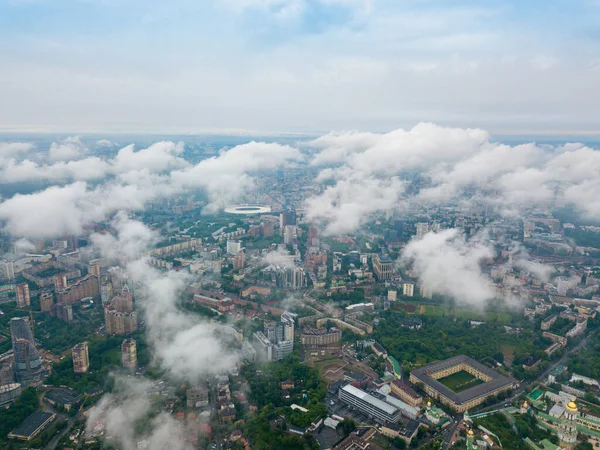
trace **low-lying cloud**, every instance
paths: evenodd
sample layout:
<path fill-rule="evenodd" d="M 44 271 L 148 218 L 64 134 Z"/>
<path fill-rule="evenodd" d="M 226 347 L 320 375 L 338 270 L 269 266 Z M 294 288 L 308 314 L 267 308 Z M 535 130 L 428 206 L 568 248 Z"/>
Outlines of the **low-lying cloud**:
<path fill-rule="evenodd" d="M 307 199 L 305 206 L 308 218 L 326 223 L 325 233 L 334 234 L 355 231 L 371 213 L 393 211 L 411 203 L 441 204 L 459 200 L 468 192 L 479 191 L 478 199 L 498 206 L 508 211 L 516 207 L 542 204 L 575 205 L 582 214 L 600 215 L 600 183 L 597 176 L 600 171 L 600 151 L 578 144 L 558 146 L 539 145 L 532 143 L 513 146 L 493 142 L 484 130 L 441 127 L 424 123 L 407 130 L 401 129 L 382 134 L 354 132 L 329 133 L 306 144 L 313 152 L 311 164 L 322 168 L 317 181 L 325 184 L 322 192 Z M 407 196 L 408 188 L 416 174 L 419 182 Z M 398 183 L 390 182 L 396 176 Z"/>
<path fill-rule="evenodd" d="M 71 179 L 76 181 L 66 185 L 58 184 L 41 191 L 25 195 L 16 195 L 0 203 L 0 220 L 6 221 L 6 228 L 12 235 L 31 238 L 44 238 L 80 233 L 91 223 L 104 220 L 119 210 L 136 211 L 142 210 L 149 201 L 204 189 L 210 202 L 206 209 L 210 213 L 221 209 L 225 203 L 233 202 L 253 187 L 252 173 L 273 169 L 301 159 L 300 151 L 290 146 L 256 142 L 240 145 L 221 152 L 218 156 L 206 159 L 192 166 L 181 157 L 184 147 L 183 143 L 162 141 L 138 151 L 132 146 L 123 147 L 114 158 L 106 160 L 94 156 L 66 162 L 40 163 L 29 160 L 0 159 L 0 179 L 12 182 L 32 180 L 57 182 Z"/>
<path fill-rule="evenodd" d="M 432 292 L 453 297 L 459 302 L 482 308 L 485 302 L 496 297 L 495 287 L 489 277 L 482 272 L 480 264 L 483 260 L 494 258 L 494 249 L 482 239 L 475 238 L 468 241 L 459 229 L 447 229 L 437 233 L 429 232 L 421 240 L 413 239 L 407 244 L 402 253 L 401 260 L 402 264 L 412 265 L 413 269 L 417 272 L 420 283 Z"/>
<path fill-rule="evenodd" d="M 140 320 L 144 321 L 147 340 L 152 353 L 152 364 L 163 370 L 171 382 L 197 385 L 210 374 L 222 373 L 234 367 L 238 360 L 238 354 L 227 350 L 226 345 L 215 332 L 216 326 L 180 309 L 180 300 L 184 290 L 192 280 L 189 274 L 173 271 L 159 271 L 149 266 L 146 258 L 140 256 L 157 238 L 156 234 L 140 222 L 128 218 L 124 212 L 119 212 L 112 223 L 112 233 L 103 235 L 97 234 L 92 235 L 92 245 L 104 257 L 127 259 L 126 271 L 136 287 L 136 305 Z M 136 435 L 136 426 L 155 410 L 147 394 L 151 383 L 143 378 L 125 379 L 117 376 L 115 391 L 104 396 L 95 408 L 91 409 L 87 421 L 88 430 L 100 422 L 104 423 L 109 442 L 128 448 L 136 447 L 138 441 L 146 441 L 149 449 L 163 449 L 167 447 L 188 448 L 182 441 L 183 425 L 167 414 L 162 413 L 153 418 L 148 432 Z"/>

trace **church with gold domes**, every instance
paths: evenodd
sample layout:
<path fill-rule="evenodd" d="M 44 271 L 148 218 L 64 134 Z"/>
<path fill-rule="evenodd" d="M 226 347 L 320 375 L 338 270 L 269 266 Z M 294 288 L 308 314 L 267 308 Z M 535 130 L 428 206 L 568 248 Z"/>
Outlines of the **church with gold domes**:
<path fill-rule="evenodd" d="M 577 428 L 577 420 L 579 413 L 577 406 L 575 402 L 575 398 L 572 398 L 570 402 L 566 405 L 562 420 L 557 426 L 557 430 L 561 447 L 562 447 L 568 450 L 572 450 L 576 446 L 578 433 Z"/>

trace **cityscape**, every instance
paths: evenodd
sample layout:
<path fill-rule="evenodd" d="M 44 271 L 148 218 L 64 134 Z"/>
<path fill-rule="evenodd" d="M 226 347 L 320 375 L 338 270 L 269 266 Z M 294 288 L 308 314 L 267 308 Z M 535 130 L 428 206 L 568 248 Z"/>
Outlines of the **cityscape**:
<path fill-rule="evenodd" d="M 599 43 L 600 3 L 596 0 L 535 2 L 454 0 L 372 0 L 68 1 L 0 1 L 0 450 L 600 450 L 600 60 Z"/>
<path fill-rule="evenodd" d="M 7 199 L 0 206 L 7 228 L 3 236 L 1 326 L 3 445 L 7 448 L 181 448 L 458 449 L 485 448 L 582 449 L 600 445 L 599 351 L 600 299 L 600 227 L 591 224 L 565 199 L 563 188 L 555 189 L 547 204 L 513 203 L 519 214 L 507 214 L 499 191 L 484 199 L 465 190 L 460 201 L 421 202 L 418 195 L 433 188 L 430 181 L 416 178 L 399 193 L 399 207 L 353 210 L 354 222 L 345 221 L 345 204 L 332 203 L 326 216 L 314 205 L 335 188 L 317 181 L 328 168 L 316 171 L 306 164 L 288 166 L 285 160 L 276 167 L 250 172 L 253 178 L 235 203 L 221 203 L 224 195 L 206 190 L 183 192 L 150 200 L 138 208 L 107 211 L 104 218 L 79 216 L 80 223 L 50 221 L 60 208 L 38 218 L 40 226 L 22 231 L 6 205 L 21 198 L 32 199 L 72 185 L 59 185 Z M 220 165 L 243 145 L 222 149 L 216 157 L 209 146 L 187 170 L 194 171 L 206 164 Z M 164 152 L 176 144 L 155 144 L 134 154 Z M 311 142 L 298 141 L 296 151 L 306 159 Z M 107 161 L 117 161 L 124 150 L 116 148 Z M 170 155 L 184 164 L 186 154 Z"/>

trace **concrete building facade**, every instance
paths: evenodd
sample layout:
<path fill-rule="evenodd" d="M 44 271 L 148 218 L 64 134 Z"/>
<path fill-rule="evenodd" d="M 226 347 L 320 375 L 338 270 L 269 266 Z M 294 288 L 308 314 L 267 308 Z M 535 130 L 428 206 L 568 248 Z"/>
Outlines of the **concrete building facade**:
<path fill-rule="evenodd" d="M 88 373 L 90 365 L 89 360 L 88 345 L 85 341 L 73 347 L 72 351 L 72 355 L 74 370 L 75 373 Z"/>

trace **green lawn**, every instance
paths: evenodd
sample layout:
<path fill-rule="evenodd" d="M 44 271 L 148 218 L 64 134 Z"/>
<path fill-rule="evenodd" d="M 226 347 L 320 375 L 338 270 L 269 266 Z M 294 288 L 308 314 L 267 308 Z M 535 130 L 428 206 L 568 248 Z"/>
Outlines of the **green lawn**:
<path fill-rule="evenodd" d="M 483 383 L 483 381 L 475 377 L 469 373 L 465 371 L 459 371 L 449 376 L 439 379 L 438 381 L 455 392 L 457 393 L 463 391 L 479 384 Z"/>

